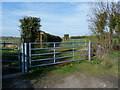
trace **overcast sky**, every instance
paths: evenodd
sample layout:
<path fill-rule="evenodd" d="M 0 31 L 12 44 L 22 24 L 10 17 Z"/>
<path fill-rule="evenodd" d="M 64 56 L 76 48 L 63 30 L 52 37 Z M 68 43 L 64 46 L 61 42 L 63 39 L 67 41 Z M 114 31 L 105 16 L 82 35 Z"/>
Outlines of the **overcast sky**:
<path fill-rule="evenodd" d="M 42 24 L 41 30 L 42 30 L 48 33 L 56 35 L 62 36 L 65 34 L 70 34 L 70 36 L 75 36 L 88 35 L 90 34 L 90 30 L 88 28 L 88 16 L 87 16 L 89 12 L 89 3 L 87 2 L 15 2 L 3 2 L 2 5 L 2 36 L 20 36 L 20 30 L 19 25 L 20 27 L 19 19 L 23 18 L 25 16 L 32 16 L 36 17 L 41 18 L 41 26 Z"/>

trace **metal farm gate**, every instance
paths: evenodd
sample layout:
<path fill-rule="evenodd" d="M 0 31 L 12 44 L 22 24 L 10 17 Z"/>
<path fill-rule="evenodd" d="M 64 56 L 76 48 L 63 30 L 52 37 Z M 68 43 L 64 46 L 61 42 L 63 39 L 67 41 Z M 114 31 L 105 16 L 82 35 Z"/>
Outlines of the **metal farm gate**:
<path fill-rule="evenodd" d="M 48 42 L 38 43 L 34 42 L 36 43 L 5 43 L 5 46 L 4 43 L 0 43 L 0 44 L 2 48 L 0 49 L 2 52 L 2 54 L 0 54 L 2 57 L 2 66 L 5 67 L 12 68 L 21 69 L 22 72 L 25 73 L 29 71 L 28 68 L 32 68 L 41 66 L 52 65 L 62 63 L 77 61 L 82 60 L 90 60 L 91 58 L 91 42 Z M 12 46 L 7 46 L 8 44 L 11 45 L 15 45 L 15 47 L 13 49 Z M 3 62 L 8 62 L 13 64 L 8 65 Z M 17 57 L 16 59 L 12 57 Z M 8 60 L 5 59 L 7 58 Z M 13 58 L 10 58 L 11 57 Z"/>
<path fill-rule="evenodd" d="M 21 49 L 20 48 L 21 44 L 19 43 L 0 43 L 0 51 L 1 51 L 0 55 L 2 59 L 3 60 L 0 60 L 3 67 L 10 68 L 20 69 L 21 67 L 21 50 L 20 52 Z M 13 64 L 15 65 L 12 65 Z"/>

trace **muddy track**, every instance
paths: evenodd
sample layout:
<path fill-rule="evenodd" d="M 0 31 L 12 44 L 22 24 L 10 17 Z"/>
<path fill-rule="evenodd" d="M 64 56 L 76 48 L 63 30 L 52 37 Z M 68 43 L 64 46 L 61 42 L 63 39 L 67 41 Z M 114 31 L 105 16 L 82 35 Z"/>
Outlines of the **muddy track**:
<path fill-rule="evenodd" d="M 79 73 L 69 75 L 64 77 L 53 77 L 55 76 L 51 74 L 41 77 L 36 77 L 36 79 L 27 79 L 19 76 L 3 79 L 3 83 L 2 83 L 3 88 L 117 88 L 118 86 L 118 78 L 114 76 L 110 75 L 106 75 L 97 77 L 95 76 L 89 75 L 85 73 L 83 73 L 77 72 Z"/>

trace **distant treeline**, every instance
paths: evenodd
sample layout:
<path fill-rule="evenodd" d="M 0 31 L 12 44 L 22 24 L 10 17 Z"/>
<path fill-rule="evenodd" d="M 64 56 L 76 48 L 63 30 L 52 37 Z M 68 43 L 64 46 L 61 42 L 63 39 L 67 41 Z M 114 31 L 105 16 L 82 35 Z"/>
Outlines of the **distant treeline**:
<path fill-rule="evenodd" d="M 62 41 L 61 37 L 47 33 L 46 33 L 42 31 L 44 34 L 42 36 L 42 42 L 61 42 Z M 3 36 L 5 37 L 0 37 L 0 39 L 6 42 L 6 40 L 9 40 L 10 43 L 11 42 L 14 40 L 18 40 L 20 42 L 21 37 L 17 37 L 9 36 Z M 38 39 L 37 37 L 36 42 L 40 42 L 40 37 L 40 32 L 38 32 L 39 34 L 35 34 L 38 35 Z M 8 42 L 8 41 L 7 41 L 7 42 Z"/>
<path fill-rule="evenodd" d="M 74 39 L 78 39 L 87 38 L 91 38 L 96 36 L 72 36 L 69 38 Z M 118 36 L 114 34 L 113 36 L 114 38 L 118 38 Z"/>
<path fill-rule="evenodd" d="M 69 38 L 74 39 L 80 39 L 84 38 L 95 37 L 93 36 L 72 36 Z"/>
<path fill-rule="evenodd" d="M 6 40 L 13 39 L 20 39 L 20 37 L 16 37 L 10 36 L 2 36 L 4 37 L 0 37 L 0 39 Z"/>

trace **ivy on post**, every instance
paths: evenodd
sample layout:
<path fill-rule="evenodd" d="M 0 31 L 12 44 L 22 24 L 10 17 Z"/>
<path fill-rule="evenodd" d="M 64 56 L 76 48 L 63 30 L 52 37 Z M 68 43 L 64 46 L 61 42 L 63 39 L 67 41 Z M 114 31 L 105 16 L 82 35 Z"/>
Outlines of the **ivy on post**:
<path fill-rule="evenodd" d="M 42 48 L 43 44 L 42 46 L 43 38 L 43 34 L 45 33 L 41 32 L 40 33 L 40 48 Z"/>
<path fill-rule="evenodd" d="M 69 34 L 64 34 L 64 42 L 68 42 L 69 38 Z"/>

